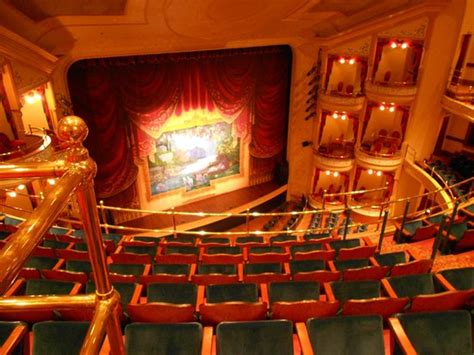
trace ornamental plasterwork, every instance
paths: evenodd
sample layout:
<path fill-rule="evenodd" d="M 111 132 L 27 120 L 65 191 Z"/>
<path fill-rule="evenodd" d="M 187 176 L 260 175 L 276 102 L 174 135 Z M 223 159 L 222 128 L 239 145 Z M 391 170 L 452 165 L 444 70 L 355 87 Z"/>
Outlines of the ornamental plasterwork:
<path fill-rule="evenodd" d="M 365 37 L 363 38 L 346 44 L 342 46 L 336 47 L 329 50 L 329 54 L 339 55 L 344 56 L 348 56 L 367 57 L 369 56 L 371 41 L 371 37 Z"/>
<path fill-rule="evenodd" d="M 321 108 L 332 111 L 336 110 L 341 111 L 356 112 L 362 109 L 364 103 L 365 97 L 363 96 L 342 96 L 328 95 L 320 92 L 318 97 L 320 101 L 318 102 L 321 104 Z"/>
<path fill-rule="evenodd" d="M 372 83 L 367 80 L 365 87 L 365 92 L 367 97 L 372 100 L 377 101 L 381 101 L 392 102 L 398 104 L 407 104 L 413 101 L 415 98 L 417 90 L 417 86 L 400 86 L 380 85 Z"/>
<path fill-rule="evenodd" d="M 316 149 L 314 152 L 315 163 L 318 168 L 322 169 L 326 169 L 338 171 L 348 171 L 352 169 L 354 162 L 353 158 L 344 159 L 334 158 L 325 157 L 317 153 Z"/>
<path fill-rule="evenodd" d="M 384 37 L 405 38 L 423 40 L 425 37 L 429 22 L 429 17 L 425 17 L 418 20 L 404 24 L 400 26 L 394 27 L 382 32 L 378 33 L 378 37 Z"/>
<path fill-rule="evenodd" d="M 360 165 L 369 168 L 383 168 L 380 170 L 392 170 L 400 165 L 402 161 L 402 157 L 400 154 L 395 156 L 387 157 L 377 156 L 368 154 L 363 152 L 359 150 L 356 150 L 355 153 L 358 165 Z"/>
<path fill-rule="evenodd" d="M 11 65 L 13 76 L 14 81 L 17 89 L 19 93 L 24 93 L 28 91 L 48 82 L 48 77 L 42 73 L 32 68 L 13 60 L 11 61 Z"/>

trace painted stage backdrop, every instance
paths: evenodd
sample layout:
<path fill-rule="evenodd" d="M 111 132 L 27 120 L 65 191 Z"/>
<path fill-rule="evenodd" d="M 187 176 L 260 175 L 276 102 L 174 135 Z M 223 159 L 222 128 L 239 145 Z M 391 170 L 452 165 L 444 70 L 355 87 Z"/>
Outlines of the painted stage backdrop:
<path fill-rule="evenodd" d="M 161 193 L 184 187 L 188 191 L 210 185 L 212 180 L 240 173 L 240 140 L 232 135 L 232 125 L 224 122 L 211 124 L 182 129 L 163 133 L 155 142 L 156 152 L 148 157 L 151 196 L 155 196 Z"/>

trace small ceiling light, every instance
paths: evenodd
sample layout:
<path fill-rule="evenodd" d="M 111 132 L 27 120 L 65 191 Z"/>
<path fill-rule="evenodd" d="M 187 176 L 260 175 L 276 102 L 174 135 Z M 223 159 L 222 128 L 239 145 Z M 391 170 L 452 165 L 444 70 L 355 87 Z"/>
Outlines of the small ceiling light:
<path fill-rule="evenodd" d="M 31 91 L 24 95 L 25 102 L 29 104 L 33 104 L 41 100 L 42 99 L 41 95 L 37 92 L 35 91 Z"/>
<path fill-rule="evenodd" d="M 17 189 L 21 191 L 25 189 L 27 187 L 23 184 L 21 184 L 17 186 Z"/>
<path fill-rule="evenodd" d="M 332 115 L 333 118 L 336 119 L 338 118 L 338 116 L 337 112 L 334 112 Z"/>
<path fill-rule="evenodd" d="M 334 177 L 338 177 L 339 176 L 339 172 L 335 171 L 333 174 Z"/>
<path fill-rule="evenodd" d="M 397 48 L 398 45 L 397 44 L 395 41 L 392 41 L 390 44 L 390 46 L 392 49 Z"/>
<path fill-rule="evenodd" d="M 384 111 L 385 110 L 385 106 L 383 104 L 379 106 L 380 111 Z"/>
<path fill-rule="evenodd" d="M 56 179 L 48 179 L 47 181 L 49 185 L 53 185 L 52 186 L 56 184 Z"/>
<path fill-rule="evenodd" d="M 326 170 L 325 174 L 328 176 L 332 173 L 328 170 Z"/>
<path fill-rule="evenodd" d="M 356 59 L 352 58 L 349 60 L 349 64 L 352 65 L 355 63 L 355 60 Z"/>
<path fill-rule="evenodd" d="M 371 169 L 369 169 L 368 172 L 369 175 L 372 175 L 373 174 L 373 170 Z"/>
<path fill-rule="evenodd" d="M 14 198 L 18 195 L 17 194 L 15 191 L 8 191 L 7 194 L 9 197 Z"/>
<path fill-rule="evenodd" d="M 378 171 L 377 170 L 376 175 L 380 177 L 382 175 L 382 171 Z"/>
<path fill-rule="evenodd" d="M 341 120 L 343 121 L 347 119 L 347 114 L 343 113 L 341 116 Z"/>
<path fill-rule="evenodd" d="M 341 57 L 339 60 L 339 62 L 340 64 L 344 64 L 346 62 L 345 58 Z"/>
<path fill-rule="evenodd" d="M 408 48 L 409 46 L 410 45 L 406 42 L 404 42 L 401 44 L 401 48 L 404 49 Z"/>
<path fill-rule="evenodd" d="M 395 112 L 395 106 L 391 106 L 389 109 L 389 112 Z"/>

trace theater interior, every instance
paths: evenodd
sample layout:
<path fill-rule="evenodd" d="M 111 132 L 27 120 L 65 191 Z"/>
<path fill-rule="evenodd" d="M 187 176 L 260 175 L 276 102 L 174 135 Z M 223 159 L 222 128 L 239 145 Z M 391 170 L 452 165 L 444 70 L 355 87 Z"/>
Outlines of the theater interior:
<path fill-rule="evenodd" d="M 74 0 L 0 0 L 0 354 L 41 354 L 465 354 L 474 354 L 474 0 Z"/>

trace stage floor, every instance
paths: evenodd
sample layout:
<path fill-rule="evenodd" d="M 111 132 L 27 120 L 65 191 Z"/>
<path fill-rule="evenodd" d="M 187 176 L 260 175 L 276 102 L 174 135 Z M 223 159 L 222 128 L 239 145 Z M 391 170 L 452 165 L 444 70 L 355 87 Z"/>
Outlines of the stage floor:
<path fill-rule="evenodd" d="M 251 206 L 252 202 L 268 195 L 277 190 L 281 189 L 281 186 L 271 182 L 261 184 L 257 185 L 214 196 L 194 202 L 176 207 L 174 211 L 199 212 L 229 212 L 244 211 Z M 173 224 L 172 217 L 167 215 L 149 215 L 143 217 L 122 223 L 123 226 L 156 229 L 167 229 L 172 228 Z M 198 216 L 176 216 L 176 225 L 189 224 L 203 218 Z"/>

